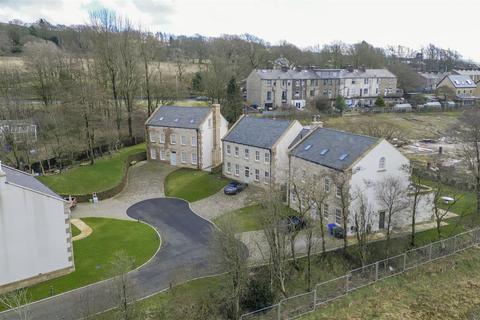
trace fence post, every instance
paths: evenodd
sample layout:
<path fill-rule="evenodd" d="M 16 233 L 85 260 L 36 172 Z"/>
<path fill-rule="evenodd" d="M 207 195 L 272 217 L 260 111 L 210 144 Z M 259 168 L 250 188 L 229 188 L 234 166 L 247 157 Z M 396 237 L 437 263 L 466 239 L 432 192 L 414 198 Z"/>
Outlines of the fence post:
<path fill-rule="evenodd" d="M 349 274 L 346 275 L 345 288 L 345 293 L 348 293 L 349 291 Z"/>
<path fill-rule="evenodd" d="M 317 294 L 317 285 L 315 285 L 314 293 L 313 304 L 313 310 L 316 310 L 316 306 Z"/>
<path fill-rule="evenodd" d="M 429 260 L 427 261 L 431 261 L 432 259 L 432 243 L 430 243 L 429 248 Z"/>
<path fill-rule="evenodd" d="M 454 249 L 453 253 L 456 253 L 457 251 L 457 235 L 455 235 L 454 238 Z"/>
<path fill-rule="evenodd" d="M 281 320 L 281 301 L 279 301 L 277 311 L 277 319 L 280 320 Z"/>
<path fill-rule="evenodd" d="M 375 277 L 375 281 L 378 281 L 378 277 L 379 265 L 379 261 L 377 261 L 376 264 Z"/>
<path fill-rule="evenodd" d="M 407 253 L 406 252 L 402 255 L 404 255 L 403 266 L 403 271 L 407 270 L 406 269 L 406 265 Z"/>

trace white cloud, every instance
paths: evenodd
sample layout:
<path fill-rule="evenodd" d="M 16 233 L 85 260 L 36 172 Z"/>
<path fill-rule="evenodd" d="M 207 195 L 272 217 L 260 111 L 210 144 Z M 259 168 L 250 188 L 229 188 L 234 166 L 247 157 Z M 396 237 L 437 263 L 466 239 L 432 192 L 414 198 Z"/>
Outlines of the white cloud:
<path fill-rule="evenodd" d="M 364 40 L 378 46 L 393 44 L 405 45 L 416 49 L 430 43 L 457 50 L 465 56 L 480 61 L 480 46 L 475 37 L 478 30 L 478 18 L 477 14 L 480 10 L 480 0 L 401 0 L 205 0 L 94 0 L 64 1 L 59 5 L 60 0 L 39 1 L 27 0 L 0 0 L 0 21 L 7 21 L 15 18 L 30 21 L 43 17 L 52 22 L 67 24 L 87 22 L 89 7 L 104 6 L 129 17 L 132 22 L 152 31 L 160 31 L 190 35 L 198 33 L 210 36 L 214 36 L 226 33 L 231 34 L 250 33 L 274 43 L 280 40 L 286 40 L 302 47 L 339 40 L 349 43 Z"/>

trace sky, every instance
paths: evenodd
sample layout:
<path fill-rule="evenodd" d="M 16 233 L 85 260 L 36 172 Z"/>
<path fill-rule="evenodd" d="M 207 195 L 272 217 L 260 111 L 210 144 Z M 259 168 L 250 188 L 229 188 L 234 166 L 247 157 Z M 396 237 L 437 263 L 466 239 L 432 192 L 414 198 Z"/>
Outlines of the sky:
<path fill-rule="evenodd" d="M 25 22 L 32 22 L 44 17 L 50 23 L 67 25 L 88 23 L 88 11 L 98 8 L 107 8 L 127 17 L 134 23 L 149 31 L 188 35 L 201 34 L 207 36 L 217 36 L 223 34 L 253 34 L 273 44 L 284 40 L 303 48 L 310 46 L 338 41 L 353 43 L 364 40 L 376 46 L 401 45 L 417 49 L 430 43 L 443 47 L 457 50 L 466 58 L 480 62 L 479 20 L 480 0 L 270 0 L 0 0 L 0 21 L 7 22 L 13 19 L 19 19 Z"/>

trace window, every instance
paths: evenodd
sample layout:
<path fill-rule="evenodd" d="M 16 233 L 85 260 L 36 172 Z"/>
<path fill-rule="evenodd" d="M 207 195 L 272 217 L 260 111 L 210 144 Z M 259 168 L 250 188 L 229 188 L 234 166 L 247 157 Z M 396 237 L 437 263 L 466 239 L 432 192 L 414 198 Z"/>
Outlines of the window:
<path fill-rule="evenodd" d="M 270 86 L 272 85 L 272 80 L 267 80 L 267 85 Z"/>
<path fill-rule="evenodd" d="M 323 204 L 322 207 L 322 213 L 324 217 L 324 218 L 328 219 L 329 217 L 329 208 L 328 204 Z"/>
<path fill-rule="evenodd" d="M 385 170 L 386 163 L 386 159 L 385 157 L 381 157 L 379 161 L 379 170 Z"/>
<path fill-rule="evenodd" d="M 282 101 L 286 101 L 287 99 L 287 91 L 282 91 Z"/>
<path fill-rule="evenodd" d="M 300 96 L 300 92 L 298 91 L 295 92 L 295 97 L 299 97 Z"/>
<path fill-rule="evenodd" d="M 269 163 L 270 161 L 270 154 L 269 152 L 265 152 L 264 157 L 264 161 L 265 163 Z"/>
<path fill-rule="evenodd" d="M 162 149 L 160 149 L 160 158 L 161 160 L 165 160 L 165 151 Z"/>
<path fill-rule="evenodd" d="M 272 92 L 271 91 L 267 91 L 267 95 L 266 99 L 267 101 L 271 101 L 272 99 Z"/>
<path fill-rule="evenodd" d="M 226 172 L 229 174 L 231 174 L 231 163 L 229 162 L 227 162 L 226 167 Z"/>
<path fill-rule="evenodd" d="M 366 95 L 368 94 L 368 88 L 364 88 L 363 90 L 363 94 Z"/>
<path fill-rule="evenodd" d="M 180 139 L 181 145 L 186 145 L 186 137 L 185 136 L 181 136 Z"/>
<path fill-rule="evenodd" d="M 245 148 L 244 151 L 244 158 L 248 160 L 249 158 L 249 149 Z"/>
<path fill-rule="evenodd" d="M 237 157 L 239 156 L 239 147 L 237 146 L 235 146 L 235 151 L 234 156 Z"/>
<path fill-rule="evenodd" d="M 269 184 L 270 180 L 270 175 L 268 171 L 265 171 L 264 174 L 264 182 L 265 184 Z"/>
<path fill-rule="evenodd" d="M 325 88 L 323 91 L 323 95 L 326 96 L 328 95 L 328 92 Z"/>
<path fill-rule="evenodd" d="M 165 143 L 165 135 L 166 134 L 162 133 L 160 135 L 160 143 Z"/>
<path fill-rule="evenodd" d="M 284 80 L 282 80 L 282 86 L 286 86 L 286 81 Z"/>
<path fill-rule="evenodd" d="M 342 188 L 339 186 L 337 186 L 336 189 L 336 197 L 341 198 L 342 194 Z"/>
<path fill-rule="evenodd" d="M 197 144 L 197 138 L 196 137 L 192 137 L 191 140 L 191 146 L 196 146 Z"/>
<path fill-rule="evenodd" d="M 352 79 L 351 81 L 352 85 L 356 83 L 355 80 Z"/>
<path fill-rule="evenodd" d="M 314 90 L 310 90 L 310 96 L 313 97 L 315 93 L 315 91 Z"/>
<path fill-rule="evenodd" d="M 170 137 L 170 143 L 172 144 L 176 144 L 176 134 L 171 134 Z"/>
<path fill-rule="evenodd" d="M 259 151 L 255 151 L 255 161 L 258 161 L 256 162 L 260 161 L 260 152 Z"/>
<path fill-rule="evenodd" d="M 235 175 L 238 176 L 239 176 L 239 164 L 235 164 Z"/>
<path fill-rule="evenodd" d="M 369 79 L 367 78 L 364 79 L 364 84 L 369 84 Z"/>
<path fill-rule="evenodd" d="M 311 79 L 310 81 L 310 85 L 313 86 L 315 85 L 315 80 Z"/>
<path fill-rule="evenodd" d="M 325 192 L 329 192 L 330 190 L 330 180 L 329 178 L 325 178 L 324 181 L 324 190 Z"/>
<path fill-rule="evenodd" d="M 250 175 L 250 172 L 249 167 L 245 167 L 244 170 L 244 174 L 247 179 Z"/>
<path fill-rule="evenodd" d="M 155 142 L 155 132 L 150 132 L 150 142 Z"/>
<path fill-rule="evenodd" d="M 298 80 L 295 81 L 295 86 L 300 86 L 300 81 Z"/>
<path fill-rule="evenodd" d="M 343 219 L 342 218 L 342 213 L 341 209 L 337 208 L 335 210 L 335 221 L 337 224 L 341 224 Z"/>
<path fill-rule="evenodd" d="M 231 146 L 230 145 L 226 145 L 226 154 L 229 155 L 231 154 Z"/>
<path fill-rule="evenodd" d="M 185 151 L 181 151 L 181 161 L 182 163 L 186 163 L 187 159 L 186 161 L 186 153 Z"/>
<path fill-rule="evenodd" d="M 191 154 L 192 164 L 197 164 L 197 155 L 196 153 L 193 153 Z"/>
<path fill-rule="evenodd" d="M 150 151 L 150 155 L 152 160 L 155 160 L 157 156 L 156 150 L 155 148 L 151 148 Z"/>
<path fill-rule="evenodd" d="M 259 169 L 255 169 L 255 181 L 257 181 L 257 183 L 260 179 L 260 171 Z"/>

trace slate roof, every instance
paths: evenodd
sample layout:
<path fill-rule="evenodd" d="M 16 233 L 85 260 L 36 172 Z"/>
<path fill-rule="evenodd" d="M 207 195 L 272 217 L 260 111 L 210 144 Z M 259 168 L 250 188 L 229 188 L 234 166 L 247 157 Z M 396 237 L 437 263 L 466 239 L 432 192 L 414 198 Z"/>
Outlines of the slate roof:
<path fill-rule="evenodd" d="M 456 89 L 457 88 L 476 88 L 476 86 L 474 82 L 469 76 L 461 75 L 447 75 L 446 77 L 449 79 Z"/>
<path fill-rule="evenodd" d="M 65 200 L 64 199 L 46 186 L 33 176 L 29 174 L 19 170 L 10 167 L 2 164 L 2 169 L 6 175 L 6 181 L 29 189 L 57 198 L 61 200 Z"/>
<path fill-rule="evenodd" d="M 154 113 L 150 118 L 147 123 L 147 125 L 152 126 L 157 126 L 170 127 L 181 128 L 198 129 L 211 111 L 211 108 L 207 107 L 191 107 L 169 106 L 160 106 Z"/>
<path fill-rule="evenodd" d="M 378 138 L 360 135 L 326 128 L 317 128 L 293 149 L 291 152 L 293 156 L 324 166 L 338 170 L 345 170 L 357 160 L 363 156 L 367 151 L 379 142 Z M 328 150 L 328 151 L 322 155 L 323 150 Z M 342 160 L 340 159 L 345 155 L 347 156 Z"/>
<path fill-rule="evenodd" d="M 351 72 L 345 69 L 314 69 L 294 70 L 290 69 L 285 71 L 277 69 L 257 69 L 255 71 L 262 80 L 291 80 L 316 79 L 361 78 L 370 78 L 374 77 L 381 78 L 395 78 L 395 75 L 386 69 L 370 69 L 362 70 L 356 69 Z"/>
<path fill-rule="evenodd" d="M 227 134 L 222 140 L 225 141 L 262 148 L 267 149 L 271 149 L 272 147 L 293 122 L 289 120 L 279 120 L 267 118 L 263 118 L 244 116 Z"/>

